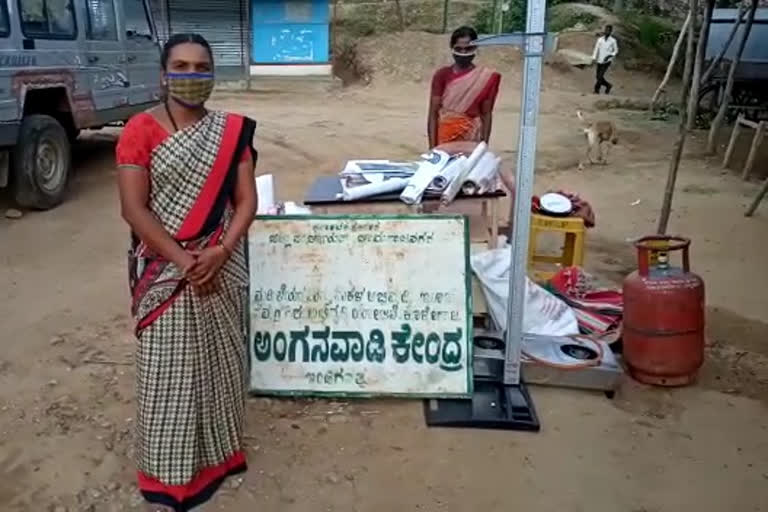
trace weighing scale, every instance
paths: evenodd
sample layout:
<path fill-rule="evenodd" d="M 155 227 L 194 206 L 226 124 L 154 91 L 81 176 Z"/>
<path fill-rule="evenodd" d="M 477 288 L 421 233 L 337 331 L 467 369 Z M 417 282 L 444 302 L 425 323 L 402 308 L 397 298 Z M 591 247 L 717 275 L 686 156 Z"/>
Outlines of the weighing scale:
<path fill-rule="evenodd" d="M 429 426 L 480 428 L 538 431 L 540 426 L 533 402 L 521 378 L 522 348 L 524 342 L 523 323 L 523 308 L 525 293 L 526 264 L 512 265 L 510 274 L 507 329 L 503 337 L 498 333 L 486 336 L 476 335 L 477 343 L 495 339 L 495 346 L 475 347 L 474 368 L 474 391 L 471 400 L 425 400 L 425 418 Z M 511 262 L 527 262 L 534 174 L 542 63 L 546 39 L 552 42 L 552 37 L 544 31 L 546 0 L 527 0 L 526 32 L 492 36 L 479 39 L 476 44 L 480 46 L 520 46 L 524 51 L 522 104 L 520 117 L 513 231 L 511 242 Z M 595 388 L 612 391 L 618 379 L 615 369 L 621 370 L 609 348 L 604 359 L 612 358 L 605 366 L 576 370 L 557 369 L 526 361 L 525 377 L 528 382 L 554 385 Z M 561 338 L 545 337 L 541 341 L 561 346 L 570 344 Z"/>

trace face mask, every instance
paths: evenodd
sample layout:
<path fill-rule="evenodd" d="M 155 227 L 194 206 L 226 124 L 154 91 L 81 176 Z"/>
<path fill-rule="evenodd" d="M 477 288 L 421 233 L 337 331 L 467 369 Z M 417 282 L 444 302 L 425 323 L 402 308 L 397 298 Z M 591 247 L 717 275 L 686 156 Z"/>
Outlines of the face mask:
<path fill-rule="evenodd" d="M 466 68 L 472 65 L 472 63 L 475 57 L 475 53 L 467 54 L 462 54 L 453 52 L 454 61 L 459 68 Z"/>
<path fill-rule="evenodd" d="M 202 106 L 210 97 L 215 84 L 214 75 L 211 73 L 166 73 L 168 95 L 183 105 L 192 108 L 196 108 Z"/>

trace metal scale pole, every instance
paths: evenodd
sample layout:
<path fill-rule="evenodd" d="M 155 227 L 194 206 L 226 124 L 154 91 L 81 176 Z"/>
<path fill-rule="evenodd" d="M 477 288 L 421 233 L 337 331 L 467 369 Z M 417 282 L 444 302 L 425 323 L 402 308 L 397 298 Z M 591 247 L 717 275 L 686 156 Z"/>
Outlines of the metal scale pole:
<path fill-rule="evenodd" d="M 541 74 L 544 46 L 545 0 L 527 0 L 526 35 L 523 42 L 524 60 L 522 99 L 519 128 L 518 151 L 514 197 L 514 207 L 513 228 L 511 244 L 511 262 L 505 346 L 504 383 L 508 385 L 518 385 L 520 381 L 521 353 L 523 338 L 523 306 L 525 299 L 525 280 L 527 273 L 527 257 L 529 238 L 537 137 L 537 121 L 539 109 Z"/>
<path fill-rule="evenodd" d="M 478 46 L 522 46 L 524 56 L 522 93 L 518 142 L 518 154 L 514 195 L 515 205 L 511 246 L 511 263 L 505 346 L 504 385 L 518 385 L 520 381 L 521 353 L 523 338 L 523 306 L 525 298 L 525 280 L 527 273 L 527 260 L 534 175 L 542 63 L 546 36 L 544 29 L 546 4 L 546 0 L 527 0 L 526 32 L 522 33 L 503 34 L 484 38 L 478 41 Z"/>
<path fill-rule="evenodd" d="M 523 337 L 523 310 L 527 269 L 527 256 L 534 174 L 542 61 L 547 35 L 544 31 L 546 0 L 528 0 L 526 29 L 525 33 L 512 33 L 483 37 L 476 42 L 477 46 L 517 46 L 523 48 L 524 60 L 522 99 L 518 145 L 518 156 L 514 196 L 515 200 L 511 246 L 511 264 L 504 360 L 499 349 L 498 355 L 475 357 L 475 388 L 471 400 L 429 400 L 425 405 L 426 422 L 431 426 L 441 426 L 539 431 L 539 422 L 532 401 L 520 380 L 521 352 Z"/>

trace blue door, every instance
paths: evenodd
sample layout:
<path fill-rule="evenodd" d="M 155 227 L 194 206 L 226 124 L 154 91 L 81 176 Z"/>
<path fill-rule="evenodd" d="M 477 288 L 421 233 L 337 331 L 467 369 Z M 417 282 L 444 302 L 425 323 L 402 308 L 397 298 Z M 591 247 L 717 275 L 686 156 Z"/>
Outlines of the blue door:
<path fill-rule="evenodd" d="M 252 58 L 255 64 L 323 64 L 329 62 L 329 0 L 251 0 L 253 41 Z"/>

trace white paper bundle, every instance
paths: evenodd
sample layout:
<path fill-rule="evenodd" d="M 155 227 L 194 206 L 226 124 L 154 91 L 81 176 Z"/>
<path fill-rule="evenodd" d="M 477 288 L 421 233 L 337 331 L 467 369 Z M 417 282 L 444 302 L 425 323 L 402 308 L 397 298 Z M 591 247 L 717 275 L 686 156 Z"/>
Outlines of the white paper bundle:
<path fill-rule="evenodd" d="M 348 201 L 353 201 L 382 194 L 391 193 L 403 190 L 410 180 L 403 178 L 391 178 L 386 180 L 344 189 L 342 196 L 343 200 Z"/>
<path fill-rule="evenodd" d="M 439 173 L 432 182 L 430 188 L 437 192 L 442 192 L 461 172 L 465 165 L 467 165 L 468 160 L 466 156 L 462 155 L 451 160 L 449 164 Z"/>
<path fill-rule="evenodd" d="M 488 150 L 488 145 L 484 142 L 480 142 L 472 152 L 468 158 L 468 162 L 467 166 L 469 171 L 473 169 Z"/>
<path fill-rule="evenodd" d="M 487 150 L 487 144 L 484 142 L 480 142 L 476 147 L 471 154 L 466 164 L 459 174 L 454 179 L 443 192 L 441 202 L 444 205 L 450 204 L 458 194 L 464 182 L 467 178 L 469 174 L 482 157 Z"/>
<path fill-rule="evenodd" d="M 410 180 L 400 196 L 400 199 L 407 204 L 415 204 L 420 202 L 425 191 L 446 165 L 450 159 L 450 155 L 445 152 L 438 150 L 434 150 L 428 154 L 422 155 L 422 160 L 419 164 L 419 168 Z"/>
<path fill-rule="evenodd" d="M 501 158 L 497 157 L 489 151 L 485 153 L 471 171 L 462 185 L 462 192 L 467 195 L 473 195 L 482 193 L 487 190 L 494 188 L 498 180 L 498 172 L 501 162 Z"/>
<path fill-rule="evenodd" d="M 262 215 L 267 214 L 275 206 L 274 187 L 274 182 L 273 175 L 269 174 L 261 175 L 255 178 L 256 189 L 257 191 L 257 214 Z"/>

